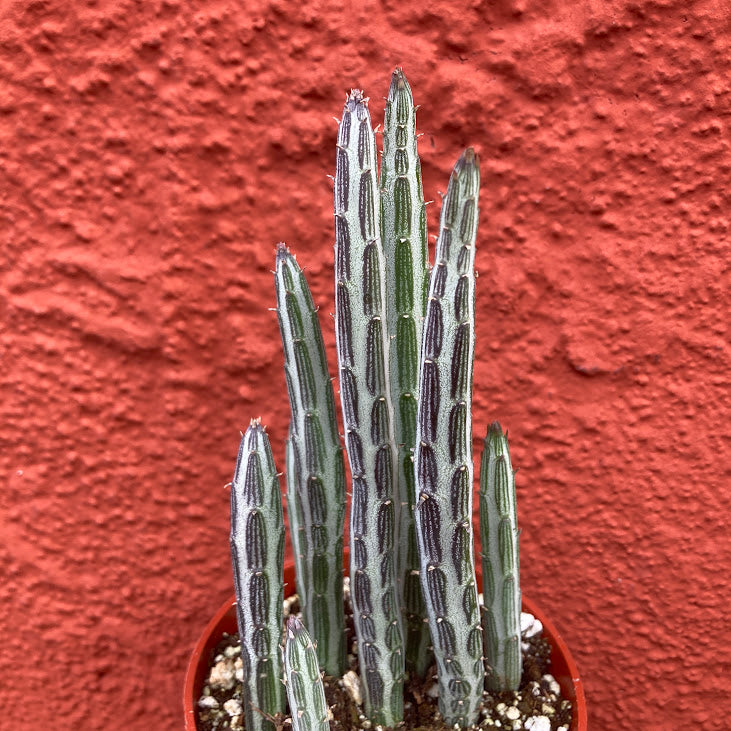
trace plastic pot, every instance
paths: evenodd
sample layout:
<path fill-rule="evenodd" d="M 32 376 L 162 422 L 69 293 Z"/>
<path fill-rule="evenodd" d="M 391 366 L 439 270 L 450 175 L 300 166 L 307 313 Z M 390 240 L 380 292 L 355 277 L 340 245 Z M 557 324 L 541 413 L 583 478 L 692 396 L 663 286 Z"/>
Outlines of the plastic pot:
<path fill-rule="evenodd" d="M 236 607 L 235 597 L 231 597 L 222 605 L 204 629 L 191 655 L 186 674 L 183 700 L 186 731 L 197 731 L 196 720 L 196 706 L 201 693 L 209 666 L 211 654 L 225 632 L 232 634 L 237 632 Z M 531 600 L 523 596 L 522 601 L 524 611 L 532 613 L 543 625 L 543 634 L 551 646 L 551 673 L 560 685 L 563 697 L 571 701 L 573 708 L 573 718 L 570 731 L 587 731 L 588 726 L 586 702 L 582 682 L 576 665 L 566 645 L 551 622 Z M 284 569 L 285 593 L 288 587 L 293 591 L 295 585 L 294 562 L 287 562 Z"/>

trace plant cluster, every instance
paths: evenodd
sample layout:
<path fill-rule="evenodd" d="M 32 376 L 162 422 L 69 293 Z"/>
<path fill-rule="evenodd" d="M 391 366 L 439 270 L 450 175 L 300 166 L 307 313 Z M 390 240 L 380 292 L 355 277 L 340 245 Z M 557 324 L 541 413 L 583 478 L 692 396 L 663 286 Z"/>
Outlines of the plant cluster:
<path fill-rule="evenodd" d="M 347 98 L 338 130 L 334 184 L 336 345 L 344 441 L 350 469 L 349 578 L 365 712 L 372 723 L 392 727 L 402 720 L 404 677 L 409 673 L 423 677 L 434 661 L 437 667 L 440 711 L 448 725 L 469 726 L 477 720 L 483 690 L 516 690 L 521 675 L 518 549 L 514 482 L 506 436 L 496 422 L 488 428 L 482 455 L 479 496 L 484 604 L 478 602 L 472 522 L 473 476 L 471 404 L 475 322 L 474 261 L 480 179 L 477 155 L 468 147 L 454 166 L 443 201 L 433 267 L 428 262 L 426 211 L 422 188 L 413 97 L 402 70 L 394 71 L 386 104 L 380 172 L 367 98 L 354 89 Z M 331 380 L 317 314 L 303 271 L 285 245 L 280 243 L 276 255 L 276 297 L 291 415 L 286 452 L 287 505 L 303 621 L 289 621 L 281 652 L 284 533 L 279 482 L 268 438 L 260 422 L 254 420 L 241 441 L 231 493 L 231 548 L 244 669 L 245 720 L 247 731 L 273 728 L 266 717 L 285 712 L 288 702 L 294 728 L 328 728 L 319 671 L 338 678 L 346 671 L 343 590 L 343 538 L 346 502 L 346 475 Z"/>

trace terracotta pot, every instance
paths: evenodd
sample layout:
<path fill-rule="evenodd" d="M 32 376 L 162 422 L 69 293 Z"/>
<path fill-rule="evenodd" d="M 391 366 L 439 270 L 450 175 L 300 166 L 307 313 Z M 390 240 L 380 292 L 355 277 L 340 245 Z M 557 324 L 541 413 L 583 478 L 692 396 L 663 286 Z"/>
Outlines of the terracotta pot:
<path fill-rule="evenodd" d="M 221 606 L 203 631 L 192 653 L 186 673 L 183 699 L 186 731 L 197 731 L 196 722 L 196 705 L 201 693 L 209 665 L 210 655 L 220 640 L 224 632 L 231 634 L 238 632 L 235 607 L 235 597 L 231 597 Z M 544 635 L 552 647 L 551 656 L 551 672 L 561 687 L 563 697 L 571 701 L 573 706 L 573 718 L 570 731 L 587 731 L 588 725 L 586 704 L 582 682 L 575 663 L 566 645 L 551 622 L 545 616 L 530 600 L 523 596 L 523 609 L 538 618 L 543 625 Z M 285 593 L 288 586 L 294 589 L 294 563 L 289 561 L 284 567 Z"/>

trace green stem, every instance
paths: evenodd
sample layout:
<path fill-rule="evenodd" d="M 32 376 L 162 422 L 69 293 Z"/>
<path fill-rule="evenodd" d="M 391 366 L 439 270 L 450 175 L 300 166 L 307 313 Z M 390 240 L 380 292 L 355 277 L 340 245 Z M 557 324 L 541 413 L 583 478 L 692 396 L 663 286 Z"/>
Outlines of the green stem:
<path fill-rule="evenodd" d="M 345 482 L 343 452 L 338 435 L 332 384 L 327 366 L 323 340 L 316 310 L 305 278 L 294 256 L 281 243 L 277 250 L 275 278 L 278 318 L 285 359 L 285 372 L 291 409 L 289 459 L 290 506 L 296 510 L 289 517 L 300 530 L 294 540 L 303 558 L 298 559 L 303 573 L 298 582 L 304 620 L 313 633 L 321 666 L 330 676 L 339 677 L 346 671 L 345 630 L 343 596 L 343 540 L 345 505 Z"/>
<path fill-rule="evenodd" d="M 302 623 L 295 617 L 290 617 L 287 623 L 283 656 L 285 684 L 290 711 L 293 731 L 329 731 L 328 711 L 322 679 L 314 646 L 309 634 Z"/>
<path fill-rule="evenodd" d="M 259 420 L 253 420 L 241 440 L 231 491 L 231 523 L 230 544 L 244 675 L 243 686 L 246 731 L 274 731 L 274 725 L 255 709 L 272 716 L 285 710 L 285 698 L 281 683 L 282 667 L 279 645 L 282 635 L 283 613 L 283 577 L 284 531 L 280 487 L 268 438 Z"/>
<path fill-rule="evenodd" d="M 366 102 L 360 91 L 353 90 L 347 100 L 339 128 L 335 182 L 336 268 L 335 315 L 340 387 L 346 445 L 352 476 L 352 503 L 350 517 L 350 580 L 366 715 L 375 725 L 394 726 L 402 720 L 404 659 L 399 596 L 396 572 L 397 547 L 395 543 L 399 512 L 395 480 L 395 453 L 391 416 L 392 410 L 387 373 L 388 343 L 385 325 L 384 268 L 380 235 L 375 141 Z"/>
<path fill-rule="evenodd" d="M 484 681 L 482 637 L 477 600 L 472 527 L 472 491 L 473 481 L 471 408 L 474 349 L 474 248 L 478 218 L 479 170 L 475 152 L 468 147 L 454 167 L 443 204 L 422 341 L 415 460 L 417 491 L 416 525 L 421 565 L 420 573 L 437 665 L 440 711 L 448 725 L 471 726 L 477 719 Z"/>
<path fill-rule="evenodd" d="M 380 180 L 381 196 L 381 230 L 386 266 L 386 284 L 387 326 L 390 342 L 390 385 L 394 411 L 394 432 L 398 450 L 397 467 L 398 496 L 401 507 L 398 534 L 399 555 L 398 566 L 406 636 L 406 669 L 423 678 L 432 662 L 431 642 L 419 577 L 419 563 L 414 522 L 415 494 L 413 451 L 415 447 L 419 348 L 425 311 L 428 280 L 426 209 L 422 188 L 420 160 L 417 151 L 416 112 L 410 87 L 401 69 L 395 69 L 386 103 Z"/>
<path fill-rule="evenodd" d="M 482 454 L 480 478 L 480 516 L 484 605 L 482 618 L 488 669 L 486 683 L 490 691 L 517 690 L 521 681 L 522 667 L 520 636 L 521 596 L 519 577 L 519 545 L 514 472 L 512 468 L 507 439 L 498 423 L 494 422 L 487 431 Z"/>

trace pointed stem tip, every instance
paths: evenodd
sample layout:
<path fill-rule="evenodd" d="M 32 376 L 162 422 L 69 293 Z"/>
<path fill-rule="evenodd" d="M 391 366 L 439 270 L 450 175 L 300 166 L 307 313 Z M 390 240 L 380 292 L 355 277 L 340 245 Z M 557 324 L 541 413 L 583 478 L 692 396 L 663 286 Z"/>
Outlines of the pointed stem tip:
<path fill-rule="evenodd" d="M 287 631 L 290 636 L 295 636 L 299 634 L 304 630 L 304 626 L 300 620 L 296 616 L 292 615 L 287 619 Z"/>
<path fill-rule="evenodd" d="M 397 89 L 401 90 L 405 88 L 406 84 L 405 76 L 402 67 L 397 67 L 394 71 L 392 75 L 392 85 L 395 85 Z"/>
<path fill-rule="evenodd" d="M 279 242 L 276 246 L 276 257 L 277 261 L 285 258 L 290 252 L 285 242 Z"/>

